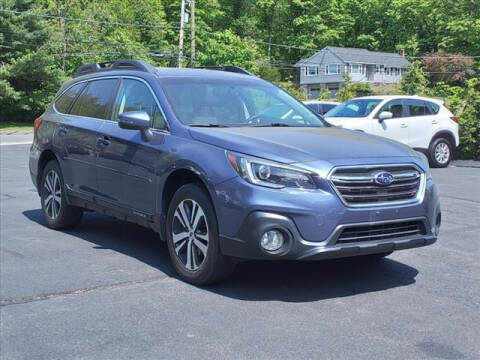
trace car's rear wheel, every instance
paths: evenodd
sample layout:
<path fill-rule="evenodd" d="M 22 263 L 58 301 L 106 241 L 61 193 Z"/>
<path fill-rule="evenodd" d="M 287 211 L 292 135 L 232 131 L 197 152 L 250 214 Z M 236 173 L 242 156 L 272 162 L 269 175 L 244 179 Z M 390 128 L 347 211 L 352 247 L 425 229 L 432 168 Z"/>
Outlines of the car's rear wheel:
<path fill-rule="evenodd" d="M 453 156 L 453 148 L 451 144 L 447 139 L 443 138 L 437 138 L 431 143 L 429 150 L 429 155 L 430 163 L 432 167 L 440 168 L 447 167 L 451 160 Z"/>
<path fill-rule="evenodd" d="M 220 248 L 216 215 L 210 200 L 202 188 L 194 184 L 187 184 L 178 189 L 171 201 L 168 210 L 166 228 L 168 248 L 173 265 L 176 271 L 183 280 L 196 285 L 204 285 L 220 281 L 230 275 L 234 268 L 234 263 L 227 257 L 221 254 Z"/>
<path fill-rule="evenodd" d="M 52 160 L 47 164 L 43 170 L 40 187 L 41 205 L 43 215 L 48 227 L 59 230 L 75 227 L 81 220 L 84 211 L 80 208 L 72 206 L 67 203 L 66 194 L 62 173 L 59 165 L 56 160 Z"/>

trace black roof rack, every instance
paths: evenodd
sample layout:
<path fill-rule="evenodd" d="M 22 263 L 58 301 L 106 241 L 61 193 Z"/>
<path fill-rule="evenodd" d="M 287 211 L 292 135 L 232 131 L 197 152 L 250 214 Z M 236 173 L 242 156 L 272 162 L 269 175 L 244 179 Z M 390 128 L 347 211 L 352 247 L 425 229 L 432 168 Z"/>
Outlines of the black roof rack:
<path fill-rule="evenodd" d="M 256 76 L 254 74 L 243 68 L 236 66 L 227 65 L 225 66 L 208 66 L 198 67 L 196 68 L 201 69 L 216 70 L 230 72 L 248 75 L 252 76 Z"/>
<path fill-rule="evenodd" d="M 76 70 L 75 77 L 76 77 L 92 73 L 108 71 L 117 70 L 128 70 L 141 71 L 150 73 L 154 73 L 156 71 L 154 67 L 148 63 L 144 61 L 140 60 L 117 60 L 112 62 L 92 63 L 86 64 L 81 66 Z"/>

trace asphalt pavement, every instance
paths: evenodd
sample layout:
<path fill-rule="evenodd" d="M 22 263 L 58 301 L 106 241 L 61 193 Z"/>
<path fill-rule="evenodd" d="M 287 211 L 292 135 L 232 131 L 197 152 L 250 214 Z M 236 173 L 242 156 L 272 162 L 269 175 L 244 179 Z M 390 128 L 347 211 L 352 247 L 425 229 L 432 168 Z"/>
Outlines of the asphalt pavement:
<path fill-rule="evenodd" d="M 433 246 L 397 252 L 377 263 L 370 264 L 351 259 L 309 263 L 293 262 L 252 262 L 239 265 L 231 278 L 219 285 L 201 288 L 186 284 L 176 278 L 165 246 L 152 231 L 95 213 L 87 213 L 79 228 L 61 233 L 48 229 L 41 215 L 39 198 L 28 175 L 28 138 L 20 135 L 15 139 L 3 135 L 0 148 L 0 359 L 378 359 L 480 359 L 480 168 L 477 163 L 465 163 L 432 171 L 441 193 L 443 224 L 439 240 Z"/>

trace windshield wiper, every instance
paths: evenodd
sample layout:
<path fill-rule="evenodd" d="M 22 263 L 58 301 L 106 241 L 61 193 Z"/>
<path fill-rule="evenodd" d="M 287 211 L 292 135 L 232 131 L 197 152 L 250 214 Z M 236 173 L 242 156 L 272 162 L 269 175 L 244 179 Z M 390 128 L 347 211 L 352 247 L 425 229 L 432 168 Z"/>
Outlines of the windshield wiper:
<path fill-rule="evenodd" d="M 269 124 L 262 124 L 254 125 L 254 127 L 289 127 L 293 126 L 285 123 L 271 123 Z"/>
<path fill-rule="evenodd" d="M 222 128 L 229 127 L 226 125 L 220 124 L 216 124 L 210 123 L 212 124 L 191 124 L 188 126 L 193 127 L 213 127 Z"/>

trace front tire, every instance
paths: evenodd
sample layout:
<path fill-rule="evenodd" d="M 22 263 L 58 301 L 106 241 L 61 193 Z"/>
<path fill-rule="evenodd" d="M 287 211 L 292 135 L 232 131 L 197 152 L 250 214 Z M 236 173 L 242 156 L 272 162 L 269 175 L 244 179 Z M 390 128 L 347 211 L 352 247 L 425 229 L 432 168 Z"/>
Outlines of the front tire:
<path fill-rule="evenodd" d="M 168 211 L 166 225 L 167 244 L 172 263 L 179 276 L 184 280 L 195 285 L 205 285 L 220 281 L 229 276 L 234 268 L 234 263 L 227 257 L 221 254 L 220 248 L 216 215 L 212 204 L 205 191 L 195 184 L 187 184 L 178 189 L 171 200 Z"/>
<path fill-rule="evenodd" d="M 453 147 L 451 143 L 447 139 L 443 138 L 436 138 L 431 144 L 429 150 L 429 158 L 431 166 L 437 168 L 442 168 L 447 167 L 452 159 L 453 155 Z"/>
<path fill-rule="evenodd" d="M 83 214 L 83 210 L 80 208 L 72 206 L 67 203 L 66 193 L 62 173 L 59 165 L 56 160 L 51 160 L 44 168 L 41 180 L 40 188 L 41 204 L 43 216 L 46 222 L 48 227 L 56 230 L 72 228 L 79 224 Z"/>

